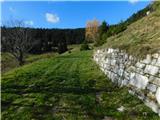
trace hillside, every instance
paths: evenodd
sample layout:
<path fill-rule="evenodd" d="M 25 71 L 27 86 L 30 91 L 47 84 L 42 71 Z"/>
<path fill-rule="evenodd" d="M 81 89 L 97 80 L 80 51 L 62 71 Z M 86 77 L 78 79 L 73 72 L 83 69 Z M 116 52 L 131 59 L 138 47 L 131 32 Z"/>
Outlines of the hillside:
<path fill-rule="evenodd" d="M 56 57 L 43 59 L 39 61 L 29 64 L 11 71 L 7 73 L 2 76 L 2 119 L 21 119 L 26 120 L 35 119 L 39 120 L 40 119 L 53 119 L 60 120 L 58 119 L 77 120 L 94 120 L 92 119 L 100 120 L 105 117 L 109 117 L 119 119 L 130 119 L 134 118 L 139 119 L 145 119 L 147 118 L 155 120 L 159 117 L 154 113 L 139 100 L 135 96 L 129 95 L 127 89 L 123 88 L 119 88 L 111 83 L 106 77 L 99 69 L 97 65 L 91 60 L 92 51 L 87 51 L 81 52 L 75 51 L 71 53 L 66 53 L 62 55 Z M 125 106 L 125 112 L 121 112 L 117 110 L 121 106 Z"/>
<path fill-rule="evenodd" d="M 117 35 L 111 37 L 106 40 L 107 41 L 105 45 L 102 47 L 106 47 L 119 48 L 125 50 L 130 54 L 131 54 L 140 58 L 145 56 L 146 54 L 151 53 L 152 53 L 159 50 L 160 46 L 160 8 L 160 2 L 157 1 L 152 4 L 151 8 L 155 11 L 151 12 L 150 13 L 150 14 L 135 22 L 128 26 L 126 30 L 125 31 L 120 33 Z"/>

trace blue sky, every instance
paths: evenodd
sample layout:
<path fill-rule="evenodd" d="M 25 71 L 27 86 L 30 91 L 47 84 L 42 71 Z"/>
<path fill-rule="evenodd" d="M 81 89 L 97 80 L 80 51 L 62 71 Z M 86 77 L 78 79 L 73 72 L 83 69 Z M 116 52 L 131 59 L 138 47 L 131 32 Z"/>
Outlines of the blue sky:
<path fill-rule="evenodd" d="M 134 13 L 141 9 L 145 7 L 150 3 L 149 1 L 145 1 L 141 2 L 137 0 L 132 0 L 128 1 L 104 1 L 106 2 L 90 1 L 78 1 L 74 2 L 68 1 L 61 2 L 51 1 L 31 1 L 11 2 L 13 1 L 7 2 L 2 2 L 1 11 L 1 21 L 6 21 L 10 19 L 16 19 L 23 20 L 27 26 L 31 27 L 40 28 L 76 28 L 85 27 L 86 23 L 86 21 L 96 19 L 100 21 L 100 22 L 104 20 L 108 22 L 110 24 L 115 24 L 121 21 L 126 19 Z"/>

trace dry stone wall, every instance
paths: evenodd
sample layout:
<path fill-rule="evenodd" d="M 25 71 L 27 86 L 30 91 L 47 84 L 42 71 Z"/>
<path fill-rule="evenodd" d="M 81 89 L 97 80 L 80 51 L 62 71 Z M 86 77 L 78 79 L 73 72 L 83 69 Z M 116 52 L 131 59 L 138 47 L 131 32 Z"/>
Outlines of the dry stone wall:
<path fill-rule="evenodd" d="M 129 93 L 136 95 L 139 99 L 143 100 L 145 104 L 151 108 L 152 110 L 160 115 L 160 51 L 154 54 L 148 54 L 145 59 L 141 60 L 139 60 L 129 55 L 125 52 L 118 49 L 115 49 L 110 48 L 106 49 L 103 49 L 95 51 L 93 57 L 94 59 L 100 67 L 100 68 L 114 83 L 119 85 L 120 86 L 127 86 L 129 89 Z"/>

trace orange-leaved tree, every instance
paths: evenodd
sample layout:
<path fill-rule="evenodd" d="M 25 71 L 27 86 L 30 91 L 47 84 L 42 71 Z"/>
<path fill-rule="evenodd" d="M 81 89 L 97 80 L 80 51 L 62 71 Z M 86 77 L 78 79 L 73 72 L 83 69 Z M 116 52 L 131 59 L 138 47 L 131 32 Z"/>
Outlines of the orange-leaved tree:
<path fill-rule="evenodd" d="M 96 42 L 99 37 L 98 29 L 99 27 L 99 23 L 95 18 L 94 20 L 88 21 L 86 25 L 86 29 L 85 34 L 86 41 L 91 42 Z"/>

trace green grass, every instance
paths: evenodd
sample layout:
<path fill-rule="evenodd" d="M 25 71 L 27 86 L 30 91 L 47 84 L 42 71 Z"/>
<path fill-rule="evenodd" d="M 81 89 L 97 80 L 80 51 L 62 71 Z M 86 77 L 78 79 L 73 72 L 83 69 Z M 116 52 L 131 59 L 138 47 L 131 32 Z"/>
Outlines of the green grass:
<path fill-rule="evenodd" d="M 1 72 L 3 73 L 9 71 L 11 69 L 18 67 L 18 63 L 12 55 L 8 53 L 1 53 Z"/>
<path fill-rule="evenodd" d="M 52 57 L 57 55 L 57 53 L 51 52 L 47 53 L 39 54 L 32 54 L 28 55 L 26 59 L 26 63 L 31 63 L 41 59 L 48 58 Z"/>
<path fill-rule="evenodd" d="M 16 60 L 14 56 L 7 52 L 2 52 L 1 55 L 1 73 L 3 74 L 7 72 L 16 68 L 20 67 L 17 60 Z M 25 55 L 25 64 L 28 64 L 39 60 L 48 58 L 57 56 L 59 54 L 56 52 L 47 52 L 49 53 L 37 54 L 29 54 Z M 68 54 L 70 51 L 70 53 L 73 52 L 78 51 L 80 50 L 80 46 L 82 45 L 79 44 L 76 44 L 72 45 L 68 45 L 68 49 L 70 49 L 66 52 L 62 54 Z M 90 46 L 94 46 L 92 45 L 90 44 Z"/>
<path fill-rule="evenodd" d="M 17 60 L 16 60 L 14 56 L 7 52 L 2 52 L 1 55 L 1 71 L 3 75 L 5 73 L 16 68 L 20 67 Z M 29 54 L 25 55 L 25 64 L 28 64 L 42 59 L 49 58 L 54 56 L 54 57 L 58 55 L 58 53 L 56 52 L 48 52 L 50 53 L 36 54 Z M 68 48 L 70 52 L 78 51 L 80 49 L 80 45 L 68 45 Z M 64 53 L 66 54 L 69 52 Z"/>
<path fill-rule="evenodd" d="M 147 120 L 145 119 L 153 120 L 157 120 L 160 118 L 154 113 L 139 100 L 135 97 L 129 94 L 126 88 L 119 88 L 110 82 L 107 78 L 99 69 L 99 68 L 92 59 L 92 51 L 84 51 L 80 52 L 76 51 L 72 51 L 72 53 L 66 53 L 62 55 L 54 57 L 43 59 L 13 70 L 4 74 L 2 77 L 2 94 L 1 98 L 2 102 L 2 120 L 6 119 L 13 120 L 29 120 L 33 119 L 40 120 L 60 120 L 64 119 L 71 120 L 101 120 L 105 116 L 109 116 L 116 119 L 121 120 Z M 126 110 L 123 112 L 116 111 L 120 106 L 124 106 Z M 95 95 L 99 95 L 99 97 Z"/>
<path fill-rule="evenodd" d="M 16 60 L 14 56 L 13 57 L 10 53 L 4 52 L 2 53 L 1 54 L 1 71 L 4 75 L 4 73 L 16 68 L 19 67 L 18 61 Z M 40 54 L 28 54 L 25 59 L 25 64 L 27 64 L 40 60 L 40 59 L 49 58 L 57 55 L 57 53 L 51 52 L 50 53 Z"/>

